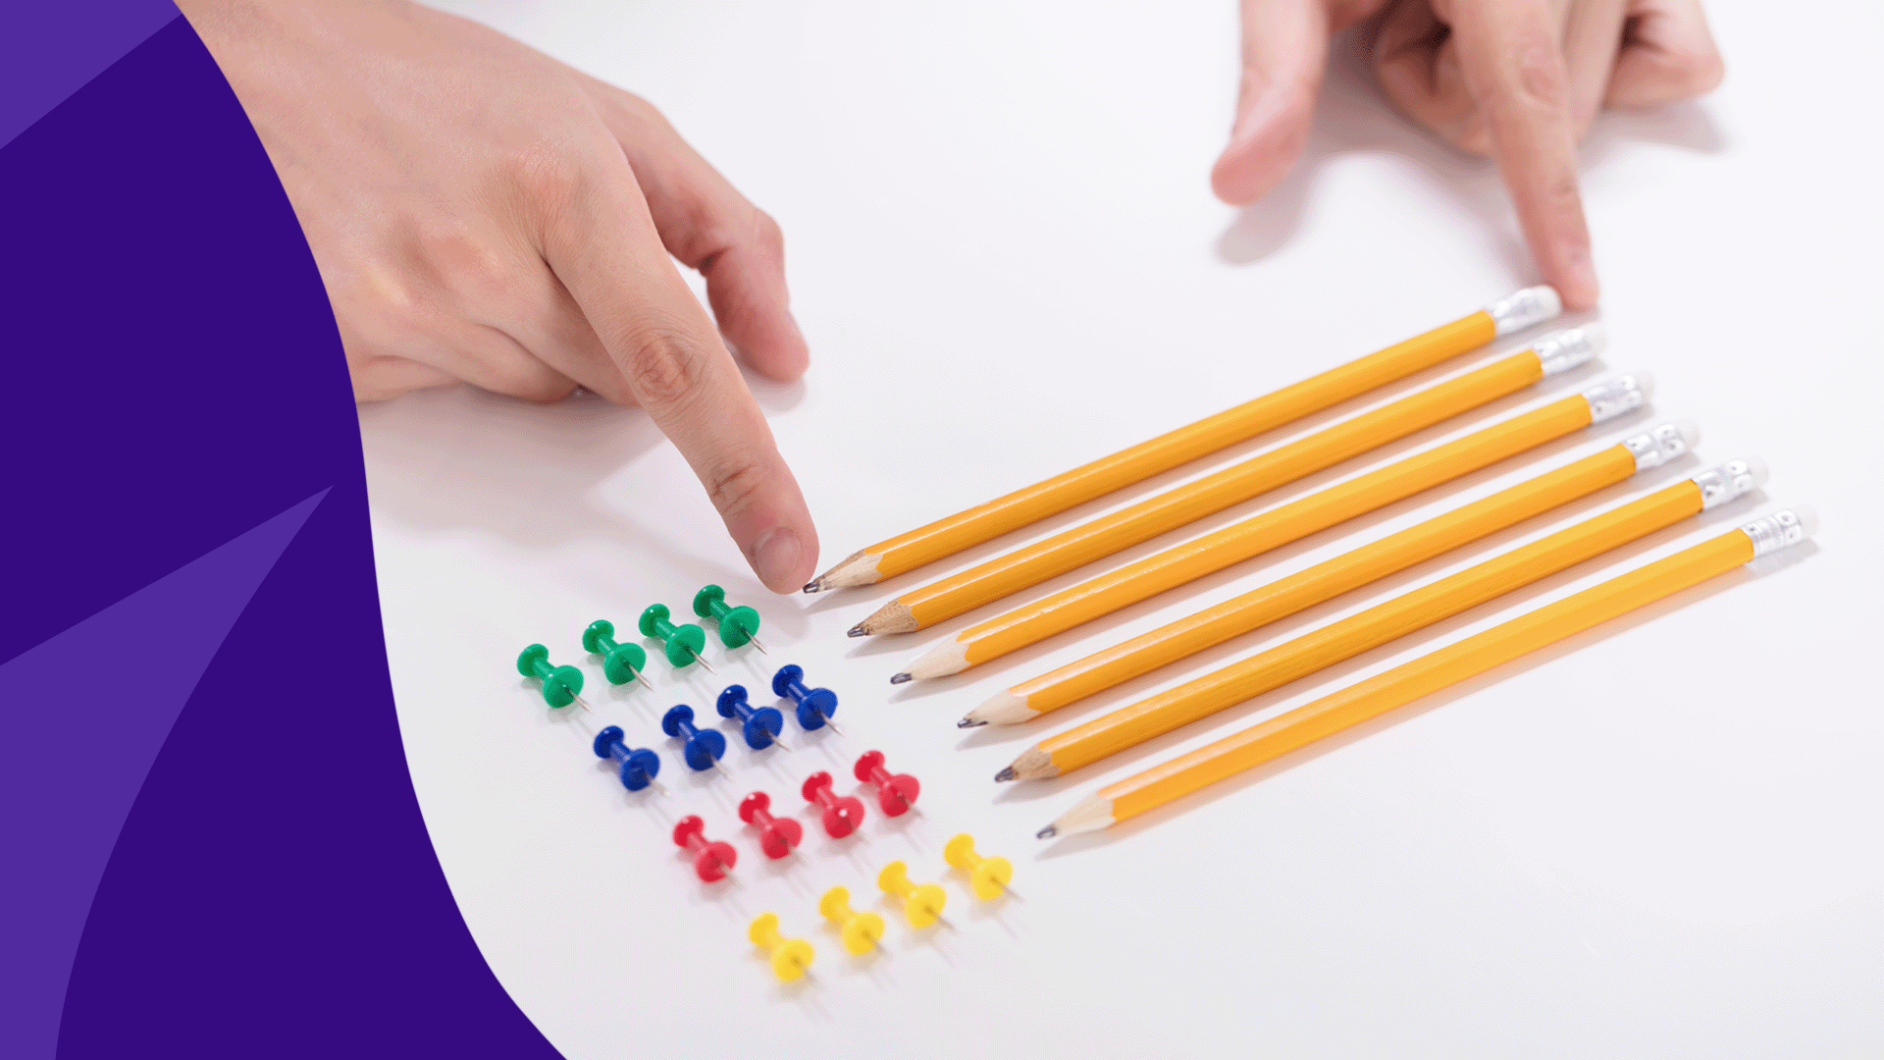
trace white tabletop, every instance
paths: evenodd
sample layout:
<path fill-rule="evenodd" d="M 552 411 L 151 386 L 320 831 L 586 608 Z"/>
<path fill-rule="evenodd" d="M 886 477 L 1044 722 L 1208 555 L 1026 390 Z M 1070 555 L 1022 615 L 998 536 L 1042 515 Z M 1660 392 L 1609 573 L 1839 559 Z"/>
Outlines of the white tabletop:
<path fill-rule="evenodd" d="M 1728 83 L 1702 104 L 1601 118 L 1582 156 L 1611 347 L 1603 362 L 1196 525 L 1202 532 L 1627 369 L 1655 373 L 1655 406 L 952 679 L 891 690 L 889 673 L 987 610 L 912 636 L 849 641 L 843 630 L 895 593 L 997 553 L 993 546 L 868 590 L 778 599 L 758 588 L 682 460 L 641 413 L 580 399 L 538 408 L 457 389 L 361 410 L 387 639 L 409 763 L 438 854 L 482 953 L 526 1013 L 567 1056 L 959 1057 L 971 1053 L 1119 1056 L 1840 1056 L 1884 1052 L 1884 858 L 1878 847 L 1884 731 L 1867 662 L 1879 633 L 1878 294 L 1877 6 L 1789 18 L 1754 0 L 1711 2 Z M 1206 175 L 1228 127 L 1235 70 L 1234 4 L 1019 4 L 457 4 L 452 6 L 656 102 L 715 166 L 784 225 L 795 309 L 815 358 L 802 385 L 753 384 L 819 521 L 823 569 L 850 551 L 1422 331 L 1535 279 L 1494 171 L 1438 145 L 1385 110 L 1352 59 L 1336 62 L 1304 163 L 1267 202 L 1239 212 L 1212 199 Z M 952 723 L 995 690 L 1678 416 L 1701 424 L 1699 455 L 1062 712 L 1079 722 L 1716 463 L 1757 452 L 1773 469 L 1764 492 L 1057 782 L 997 788 L 990 775 L 1063 721 L 962 735 Z M 1101 836 L 1041 844 L 1032 833 L 1096 786 L 1765 512 L 1798 501 L 1818 507 L 1824 532 L 1785 562 L 1764 561 Z M 577 644 L 583 625 L 604 616 L 625 629 L 656 599 L 682 611 L 709 580 L 763 612 L 769 660 L 712 648 L 721 681 L 652 665 L 658 695 L 609 687 Z M 846 737 L 788 731 L 792 753 L 729 751 L 730 779 L 685 774 L 655 720 L 675 701 L 706 709 L 725 680 L 758 688 L 786 660 L 840 693 Z M 756 787 L 798 812 L 797 781 L 815 768 L 838 773 L 872 746 L 924 782 L 920 819 L 869 817 L 863 844 L 808 837 L 802 863 L 764 864 L 732 806 Z M 913 933 L 876 900 L 875 868 L 894 857 L 949 888 L 952 931 Z M 548 710 L 511 664 L 532 639 L 588 671 L 599 718 Z M 627 795 L 587 746 L 604 722 L 663 753 L 672 800 Z M 892 919 L 884 957 L 851 959 L 816 914 L 816 895 L 835 882 Z M 957 830 L 1014 860 L 1021 903 L 976 904 L 940 852 Z M 768 908 L 819 949 L 812 983 L 782 988 L 744 937 L 747 920 Z M 703 887 L 666 834 L 689 811 L 741 850 L 737 887 Z M 1003 549 L 1294 436 L 1287 430 L 998 543 Z M 1311 428 L 1484 361 L 1471 356 L 1303 424 Z"/>

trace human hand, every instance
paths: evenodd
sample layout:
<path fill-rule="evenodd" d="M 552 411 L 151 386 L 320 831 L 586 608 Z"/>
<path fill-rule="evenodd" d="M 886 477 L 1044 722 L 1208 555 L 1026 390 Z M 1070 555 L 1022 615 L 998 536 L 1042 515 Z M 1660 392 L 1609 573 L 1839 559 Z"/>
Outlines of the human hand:
<path fill-rule="evenodd" d="M 182 0 L 181 7 L 220 65 L 252 121 L 297 213 L 333 306 L 358 399 L 384 399 L 418 388 L 463 382 L 530 400 L 556 400 L 581 385 L 613 402 L 641 405 L 690 463 L 755 572 L 775 592 L 796 592 L 815 572 L 817 541 L 806 503 L 728 349 L 765 377 L 791 381 L 807 368 L 807 347 L 789 311 L 780 230 L 687 145 L 653 107 L 478 24 L 409 3 L 268 4 L 242 0 Z M 673 257 L 704 274 L 717 328 L 679 275 Z"/>
<path fill-rule="evenodd" d="M 1331 35 L 1365 18 L 1379 19 L 1371 59 L 1385 94 L 1412 119 L 1461 149 L 1495 157 L 1542 275 L 1574 310 L 1591 307 L 1599 295 L 1575 170 L 1575 146 L 1603 106 L 1647 107 L 1709 92 L 1722 78 L 1722 63 L 1697 0 L 1242 0 L 1243 70 L 1235 127 L 1212 173 L 1213 189 L 1228 203 L 1254 202 L 1280 182 L 1304 147 Z"/>

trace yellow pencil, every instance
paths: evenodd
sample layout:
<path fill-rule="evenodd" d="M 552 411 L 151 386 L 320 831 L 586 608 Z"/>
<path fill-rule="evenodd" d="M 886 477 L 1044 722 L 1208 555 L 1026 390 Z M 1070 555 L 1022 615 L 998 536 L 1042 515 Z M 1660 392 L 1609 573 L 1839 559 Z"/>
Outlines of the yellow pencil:
<path fill-rule="evenodd" d="M 1710 504 L 1702 481 L 1744 480 L 1734 495 L 1754 489 L 1756 461 L 1736 461 L 1704 476 L 1683 481 L 1293 639 L 1268 650 L 1044 740 L 999 773 L 996 780 L 1035 779 L 1060 775 L 1141 743 L 1481 604 L 1700 513 Z"/>
<path fill-rule="evenodd" d="M 1547 405 L 1170 548 L 966 628 L 935 646 L 890 679 L 894 683 L 953 675 L 1187 583 L 1488 466 L 1591 425 L 1631 407 L 1648 400 L 1647 376 L 1637 373 Z M 1589 486 L 1590 491 L 1633 474 L 1639 463 L 1625 442 L 1604 462 L 1612 477 Z M 1664 436 L 1677 455 L 1689 448 L 1675 425 L 1664 425 Z M 1654 438 L 1636 438 L 1645 449 L 1660 451 L 1664 446 Z M 1630 387 L 1640 393 L 1633 401 L 1614 400 Z"/>
<path fill-rule="evenodd" d="M 1577 461 L 1305 569 L 999 692 L 959 722 L 959 727 L 1023 723 L 1094 694 L 1516 524 L 1665 462 L 1694 445 L 1694 429 L 1665 424 Z M 1742 475 L 1731 465 L 1692 477 L 1702 487 L 1704 508 L 1722 503 L 1763 482 L 1764 468 L 1750 465 Z"/>
<path fill-rule="evenodd" d="M 1039 832 L 1041 838 L 1099 830 L 1139 814 L 1521 656 L 1812 536 L 1817 520 L 1809 508 L 1795 507 L 1748 523 L 1715 538 L 1531 612 L 1126 779 L 1099 789 Z"/>
<path fill-rule="evenodd" d="M 1526 350 L 1331 426 L 1207 476 L 984 563 L 968 571 L 900 595 L 849 631 L 851 636 L 909 632 L 962 613 L 1147 540 L 1515 392 L 1548 377 L 1588 362 L 1602 346 L 1601 331 L 1592 326 L 1547 335 Z"/>
<path fill-rule="evenodd" d="M 1523 289 L 1457 321 L 1109 456 L 856 552 L 803 588 L 808 592 L 870 584 L 934 561 L 1330 407 L 1506 336 L 1556 317 L 1562 305 L 1554 288 L 1540 286 Z"/>

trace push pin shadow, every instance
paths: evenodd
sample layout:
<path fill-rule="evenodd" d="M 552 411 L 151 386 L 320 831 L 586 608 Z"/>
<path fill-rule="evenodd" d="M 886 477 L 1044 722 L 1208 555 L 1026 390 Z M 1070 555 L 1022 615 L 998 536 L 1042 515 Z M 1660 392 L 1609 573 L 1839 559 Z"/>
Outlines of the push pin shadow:
<path fill-rule="evenodd" d="M 662 718 L 662 729 L 669 737 L 683 739 L 683 759 L 694 771 L 718 770 L 723 777 L 728 775 L 719 760 L 725 753 L 725 736 L 715 729 L 700 729 L 694 723 L 694 712 L 690 706 L 682 704 L 669 709 Z"/>
<path fill-rule="evenodd" d="M 705 635 L 701 627 L 691 624 L 675 625 L 670 619 L 670 611 L 665 605 L 656 603 L 646 608 L 639 617 L 638 627 L 643 636 L 657 638 L 664 643 L 664 653 L 671 665 L 678 669 L 697 662 L 709 673 L 716 673 L 701 655 L 705 642 Z"/>
<path fill-rule="evenodd" d="M 562 708 L 573 702 L 592 713 L 592 709 L 579 695 L 584 683 L 583 673 L 574 666 L 553 666 L 548 662 L 548 649 L 540 644 L 531 644 L 522 651 L 517 659 L 516 668 L 524 677 L 535 677 L 541 680 L 540 690 L 545 702 L 553 708 Z"/>
<path fill-rule="evenodd" d="M 620 685 L 632 680 L 638 681 L 643 687 L 651 691 L 653 687 L 643 675 L 646 663 L 646 652 L 640 645 L 615 641 L 613 624 L 605 620 L 597 620 L 586 627 L 582 635 L 582 645 L 586 651 L 602 655 L 605 677 L 613 684 Z"/>
<path fill-rule="evenodd" d="M 842 736 L 843 732 L 832 719 L 839 704 L 835 693 L 825 688 L 808 688 L 804 681 L 802 668 L 794 664 L 788 664 L 776 672 L 772 682 L 772 689 L 775 695 L 792 700 L 796 705 L 796 717 L 804 731 L 813 731 L 828 724 Z"/>
<path fill-rule="evenodd" d="M 774 744 L 786 751 L 791 750 L 778 738 L 784 726 L 782 713 L 773 707 L 754 707 L 749 703 L 747 690 L 741 685 L 736 684 L 728 687 L 720 693 L 716 703 L 717 712 L 724 718 L 738 718 L 742 723 L 742 734 L 751 749 L 761 750 Z"/>
<path fill-rule="evenodd" d="M 650 749 L 632 749 L 627 746 L 622 728 L 611 725 L 600 731 L 594 739 L 592 749 L 598 758 L 614 760 L 619 766 L 618 775 L 623 786 L 630 791 L 638 791 L 651 786 L 664 797 L 668 796 L 666 789 L 655 780 L 660 768 L 660 758 Z"/>

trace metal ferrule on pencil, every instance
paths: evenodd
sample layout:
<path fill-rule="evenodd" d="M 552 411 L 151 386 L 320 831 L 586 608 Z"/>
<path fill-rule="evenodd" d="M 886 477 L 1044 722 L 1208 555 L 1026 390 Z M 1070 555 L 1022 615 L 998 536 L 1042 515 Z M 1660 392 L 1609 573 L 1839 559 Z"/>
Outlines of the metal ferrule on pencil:
<path fill-rule="evenodd" d="M 1795 545 L 1811 536 L 1815 529 L 1816 518 L 1809 508 L 1798 507 L 1786 509 L 1742 524 L 1738 527 L 1752 540 L 1755 558 Z"/>
<path fill-rule="evenodd" d="M 1562 310 L 1561 300 L 1556 290 L 1546 284 L 1522 289 L 1484 307 L 1484 312 L 1492 318 L 1497 336 L 1502 337 L 1555 318 Z"/>
<path fill-rule="evenodd" d="M 1623 439 L 1619 443 L 1628 450 L 1634 458 L 1637 472 L 1645 471 L 1668 463 L 1688 452 L 1698 438 L 1692 426 L 1685 430 L 1683 424 L 1670 422 L 1662 424 Z"/>
<path fill-rule="evenodd" d="M 1757 458 L 1749 457 L 1730 461 L 1692 476 L 1692 480 L 1702 490 L 1703 510 L 1708 510 L 1752 492 L 1765 483 L 1767 472 L 1764 463 Z"/>
<path fill-rule="evenodd" d="M 1603 382 L 1583 391 L 1581 396 L 1588 402 L 1591 412 L 1591 425 L 1598 424 L 1641 408 L 1648 402 L 1651 391 L 1651 380 L 1645 373 L 1633 373 Z"/>
<path fill-rule="evenodd" d="M 1530 347 L 1540 360 L 1544 376 L 1554 376 L 1584 365 L 1594 359 L 1606 347 L 1606 334 L 1599 325 L 1592 323 L 1579 327 L 1553 332 L 1542 337 Z"/>

